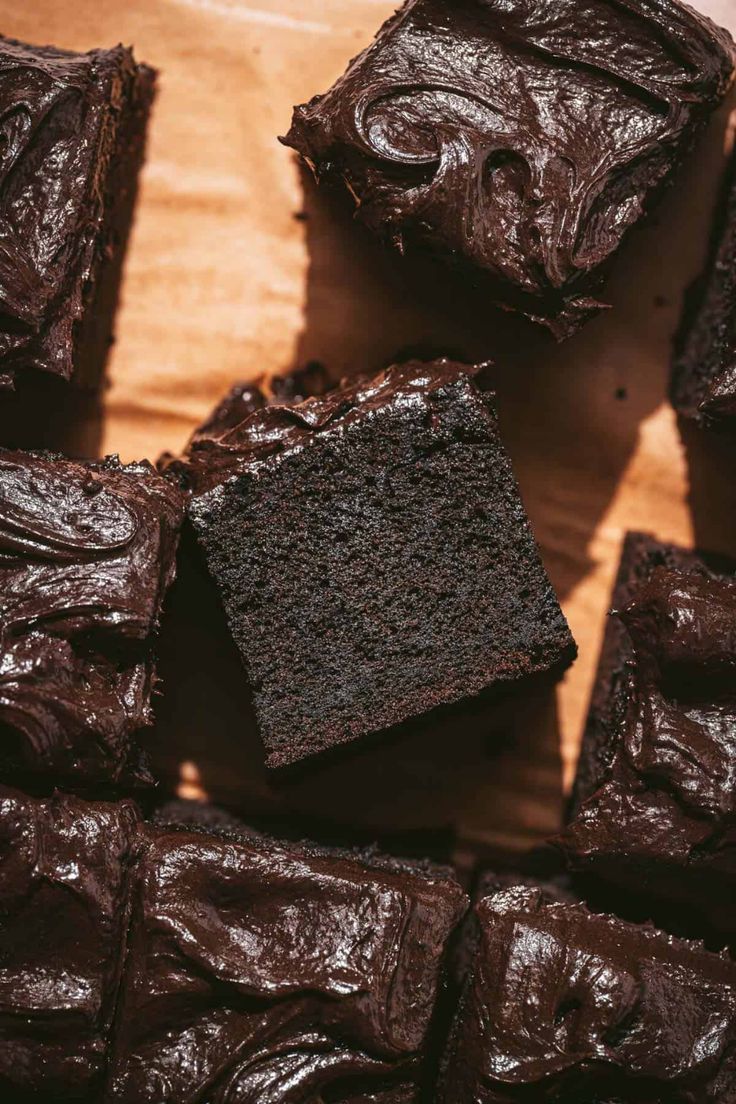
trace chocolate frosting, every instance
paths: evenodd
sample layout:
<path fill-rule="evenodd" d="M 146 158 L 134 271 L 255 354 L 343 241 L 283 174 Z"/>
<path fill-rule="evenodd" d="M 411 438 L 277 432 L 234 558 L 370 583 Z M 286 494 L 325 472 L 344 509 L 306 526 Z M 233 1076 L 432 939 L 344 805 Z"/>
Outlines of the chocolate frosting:
<path fill-rule="evenodd" d="M 736 1090 L 736 966 L 730 959 L 705 952 L 700 945 L 673 938 L 651 927 L 628 924 L 608 915 L 589 913 L 584 905 L 553 902 L 539 890 L 518 886 L 485 898 L 475 909 L 480 939 L 448 1053 L 439 1104 L 473 1100 L 477 1104 L 533 1099 L 539 1101 L 620 1101 L 634 1099 L 659 1104 L 704 1104 L 728 1100 Z"/>
<path fill-rule="evenodd" d="M 322 396 L 315 396 L 298 403 L 268 402 L 260 393 L 239 385 L 226 397 L 208 421 L 193 435 L 183 459 L 169 466 L 179 473 L 197 497 L 239 474 L 256 471 L 265 461 L 305 446 L 316 436 L 328 431 L 341 431 L 368 413 L 390 404 L 426 403 L 427 397 L 441 388 L 475 373 L 476 368 L 444 360 L 429 363 L 412 361 L 393 366 L 376 376 L 346 383 Z"/>
<path fill-rule="evenodd" d="M 736 341 L 732 354 L 729 350 L 727 363 L 721 369 L 712 381 L 701 402 L 700 411 L 708 420 L 719 421 L 736 417 Z"/>
<path fill-rule="evenodd" d="M 622 750 L 632 768 L 670 791 L 686 808 L 709 817 L 719 826 L 731 820 L 736 812 L 736 744 L 732 734 L 736 721 L 736 581 L 716 580 L 657 569 L 621 615 L 634 644 L 637 663 L 635 715 L 624 737 Z"/>
<path fill-rule="evenodd" d="M 131 803 L 91 803 L 59 794 L 45 801 L 0 786 L 0 1097 L 6 1101 L 25 1099 L 56 1101 L 98 1099 L 107 1053 L 128 918 L 128 872 L 136 847 L 137 812 Z"/>
<path fill-rule="evenodd" d="M 559 336 L 567 336 L 602 306 L 597 297 L 603 266 L 687 148 L 692 133 L 727 90 L 734 66 L 734 48 L 728 33 L 674 0 L 409 0 L 328 92 L 295 109 L 292 126 L 284 141 L 304 155 L 319 177 L 342 179 L 355 198 L 358 217 L 400 251 L 426 247 L 453 261 L 468 261 L 489 276 L 497 300 L 547 325 Z"/>
<path fill-rule="evenodd" d="M 447 938 L 465 908 L 461 888 L 445 874 L 425 875 L 404 865 L 257 839 L 153 827 L 147 829 L 149 848 L 138 877 L 132 932 L 109 1097 L 112 1102 L 196 1100 L 206 1091 L 221 1104 L 316 1104 L 324 1099 L 385 1102 L 414 1101 Z"/>
<path fill-rule="evenodd" d="M 736 414 L 736 245 L 736 151 L 733 152 L 713 226 L 709 256 L 704 273 L 688 293 L 677 341 L 672 387 L 673 402 L 679 412 L 705 426 L 731 427 Z"/>
<path fill-rule="evenodd" d="M 78 54 L 49 47 L 34 47 L 0 37 L 0 179 L 3 183 L 0 204 L 0 388 L 12 388 L 18 369 L 36 369 L 68 379 L 72 376 L 75 329 L 83 314 L 87 280 L 91 274 L 96 242 L 104 214 L 104 183 L 115 146 L 116 128 L 123 92 L 137 70 L 130 51 L 121 47 Z"/>
<path fill-rule="evenodd" d="M 662 871 L 651 876 L 655 891 L 698 899 L 698 904 L 717 919 L 724 909 L 733 917 L 732 899 L 736 881 L 736 581 L 710 573 L 702 564 L 700 571 L 679 571 L 660 565 L 635 589 L 619 613 L 632 654 L 619 687 L 619 722 L 610 761 L 591 796 L 582 805 L 559 841 L 575 867 L 592 865 L 608 878 L 630 862 L 639 863 L 646 858 Z M 705 892 L 705 877 L 711 878 L 711 892 Z"/>
<path fill-rule="evenodd" d="M 142 776 L 130 736 L 150 721 L 150 693 L 153 671 L 147 643 L 157 626 L 164 595 L 175 574 L 175 555 L 184 504 L 183 495 L 146 463 L 123 466 L 114 457 L 98 463 L 82 463 L 51 456 L 0 450 L 0 726 L 0 770 L 5 778 L 24 776 L 52 785 L 114 784 Z"/>

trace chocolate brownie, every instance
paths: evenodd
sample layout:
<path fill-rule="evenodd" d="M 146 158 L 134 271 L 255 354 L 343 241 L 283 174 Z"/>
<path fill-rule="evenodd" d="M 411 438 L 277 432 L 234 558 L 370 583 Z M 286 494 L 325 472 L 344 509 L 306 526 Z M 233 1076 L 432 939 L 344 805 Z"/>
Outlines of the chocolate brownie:
<path fill-rule="evenodd" d="M 680 330 L 675 343 L 676 352 L 671 389 L 673 403 L 679 414 L 706 427 L 733 428 L 736 424 L 736 334 L 736 186 L 736 150 L 732 155 L 714 221 L 710 252 L 704 273 L 687 294 Z"/>
<path fill-rule="evenodd" d="M 154 71 L 135 63 L 131 51 L 122 47 L 80 53 L 0 39 L 0 386 L 9 389 L 32 369 L 90 388 L 98 385 L 111 339 L 120 272 L 135 196 L 137 178 L 143 156 L 145 128 L 154 89 Z"/>
<path fill-rule="evenodd" d="M 373 44 L 356 58 L 330 91 L 295 109 L 291 129 L 283 141 L 303 155 L 320 180 L 343 182 L 355 199 L 358 218 L 400 252 L 423 250 L 461 267 L 465 277 L 473 275 L 493 300 L 548 326 L 559 338 L 571 334 L 604 305 L 598 300 L 607 267 L 627 232 L 650 207 L 689 150 L 694 137 L 729 87 L 735 63 L 731 36 L 678 0 L 409 0 L 380 30 Z"/>
<path fill-rule="evenodd" d="M 282 767 L 372 733 L 385 733 L 410 718 L 569 663 L 575 646 L 542 565 L 498 431 L 491 398 L 477 389 L 463 366 L 439 361 L 395 366 L 370 381 L 362 381 L 296 405 L 271 405 L 255 411 L 238 425 L 195 435 L 183 464 L 192 493 L 190 515 L 253 687 L 255 710 L 270 767 Z"/>
<path fill-rule="evenodd" d="M 612 600 L 617 612 L 609 622 L 580 759 L 569 824 L 558 841 L 573 871 L 590 873 L 633 894 L 675 902 L 723 932 L 736 930 L 736 801 L 733 781 L 736 776 L 736 569 L 637 533 L 628 535 Z"/>
<path fill-rule="evenodd" d="M 736 964 L 727 957 L 709 953 L 698 944 L 677 939 L 650 926 L 626 923 L 611 915 L 590 913 L 583 904 L 560 901 L 541 889 L 521 886 L 503 889 L 482 899 L 474 910 L 478 941 L 446 1052 L 436 1101 L 440 1104 L 546 1101 L 562 1104 L 696 1104 L 726 1104 L 736 1093 Z"/>
<path fill-rule="evenodd" d="M 116 458 L 86 464 L 47 454 L 34 454 L 0 449 L 0 778 L 30 787 L 82 789 L 102 785 L 132 785 L 148 776 L 132 735 L 151 721 L 150 696 L 154 674 L 149 644 L 157 627 L 164 596 L 174 576 L 176 547 L 184 510 L 184 495 L 146 463 L 121 465 Z"/>
<path fill-rule="evenodd" d="M 128 876 L 136 850 L 137 812 L 130 802 L 111 804 L 58 795 L 40 801 L 0 785 L 0 1098 L 13 1104 L 57 1104 L 61 1101 L 100 1100 L 128 920 Z"/>
<path fill-rule="evenodd" d="M 158 825 L 145 828 L 149 846 L 137 874 L 130 941 L 107 1099 L 111 1102 L 209 1100 L 270 1102 L 332 1100 L 347 1104 L 414 1104 L 427 1074 L 427 1038 L 442 977 L 448 939 L 467 905 L 461 888 L 448 872 L 357 853 L 334 852 L 305 845 L 285 844 L 227 829 L 219 834 Z"/>

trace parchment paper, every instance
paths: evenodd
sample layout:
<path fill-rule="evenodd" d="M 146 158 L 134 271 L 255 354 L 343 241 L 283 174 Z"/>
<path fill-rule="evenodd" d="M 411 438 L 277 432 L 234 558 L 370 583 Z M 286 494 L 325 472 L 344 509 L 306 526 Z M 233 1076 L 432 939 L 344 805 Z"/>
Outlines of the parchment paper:
<path fill-rule="evenodd" d="M 111 383 L 100 408 L 82 403 L 67 443 L 70 452 L 119 452 L 125 460 L 174 451 L 234 380 L 282 372 L 316 358 L 334 375 L 379 369 L 400 350 L 412 347 L 498 361 L 495 374 L 502 425 L 542 552 L 580 647 L 580 658 L 552 700 L 530 700 L 501 716 L 492 731 L 470 729 L 438 744 L 418 730 L 399 747 L 361 755 L 358 783 L 339 766 L 275 792 L 263 776 L 237 664 L 212 595 L 194 567 L 184 566 L 162 642 L 164 683 L 153 747 L 165 783 L 185 794 L 208 792 L 249 812 L 299 813 L 332 822 L 348 819 L 370 831 L 457 830 L 462 852 L 525 845 L 556 828 L 574 764 L 622 537 L 626 528 L 644 528 L 662 538 L 736 553 L 733 459 L 729 445 L 690 433 L 683 442 L 665 393 L 671 342 L 685 288 L 701 265 L 734 99 L 722 110 L 654 222 L 631 237 L 608 288 L 612 311 L 561 347 L 508 320 L 482 302 L 387 257 L 344 212 L 319 196 L 275 137 L 288 128 L 291 107 L 329 86 L 395 7 L 387 0 L 99 0 L 0 0 L 0 30 L 7 35 L 79 49 L 125 42 L 162 73 L 109 372 Z M 701 0 L 695 5 L 736 32 L 735 0 Z"/>

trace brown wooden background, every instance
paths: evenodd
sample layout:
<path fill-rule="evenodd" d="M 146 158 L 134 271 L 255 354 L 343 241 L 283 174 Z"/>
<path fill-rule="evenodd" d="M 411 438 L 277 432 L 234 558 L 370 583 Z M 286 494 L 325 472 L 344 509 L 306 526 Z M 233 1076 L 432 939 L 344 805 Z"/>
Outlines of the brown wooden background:
<path fill-rule="evenodd" d="M 275 141 L 288 127 L 291 106 L 328 86 L 393 9 L 392 0 L 24 0 L 0 0 L 0 30 L 7 35 L 79 49 L 123 41 L 162 72 L 143 184 L 128 262 L 108 389 L 101 408 L 85 408 L 69 433 L 60 409 L 48 426 L 71 452 L 118 451 L 126 460 L 177 449 L 223 391 L 236 379 L 283 372 L 317 358 L 335 375 L 377 369 L 406 347 L 446 350 L 468 358 L 498 357 L 497 384 L 502 423 L 545 560 L 580 645 L 581 657 L 552 700 L 528 700 L 493 724 L 433 737 L 418 729 L 403 742 L 276 790 L 264 778 L 239 671 L 207 585 L 185 564 L 162 643 L 164 684 L 154 742 L 159 768 L 185 793 L 211 792 L 251 812 L 297 812 L 330 821 L 352 821 L 370 831 L 459 827 L 462 848 L 521 846 L 555 829 L 574 762 L 622 535 L 627 527 L 646 528 L 660 537 L 736 553 L 734 462 L 727 444 L 689 434 L 684 442 L 665 397 L 670 344 L 685 286 L 698 270 L 705 247 L 708 220 L 729 134 L 729 104 L 719 115 L 654 222 L 631 238 L 609 287 L 613 310 L 560 348 L 520 327 L 458 289 L 401 266 L 375 246 L 344 212 L 334 212 L 303 177 L 290 153 Z M 697 6 L 736 32 L 735 0 L 698 0 Z"/>

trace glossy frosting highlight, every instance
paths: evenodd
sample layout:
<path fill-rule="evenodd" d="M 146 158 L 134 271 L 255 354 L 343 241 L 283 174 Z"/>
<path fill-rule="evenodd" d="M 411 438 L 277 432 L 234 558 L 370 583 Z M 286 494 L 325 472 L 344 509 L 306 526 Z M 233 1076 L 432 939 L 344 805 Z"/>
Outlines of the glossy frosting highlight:
<path fill-rule="evenodd" d="M 142 774 L 131 739 L 134 732 L 150 722 L 150 694 L 153 671 L 147 643 L 157 626 L 164 595 L 174 576 L 176 550 L 184 506 L 183 495 L 145 463 L 122 466 L 113 458 L 97 463 L 80 463 L 46 455 L 0 450 L 0 771 L 5 779 L 25 776 L 45 785 L 115 784 Z"/>
<path fill-rule="evenodd" d="M 553 901 L 539 889 L 518 886 L 484 898 L 476 908 L 478 944 L 448 1052 L 438 1104 L 471 1101 L 478 1104 L 527 1100 L 565 1102 L 640 1100 L 660 1104 L 706 1104 L 727 1101 L 736 1089 L 736 1069 L 733 1058 L 736 1035 L 736 966 L 729 958 L 705 952 L 699 945 L 676 939 L 650 927 L 627 924 L 610 915 L 590 913 L 583 905 Z"/>
<path fill-rule="evenodd" d="M 138 815 L 132 803 L 92 803 L 61 795 L 40 801 L 0 785 L 0 1095 L 3 1100 L 67 1101 L 100 1098 L 128 921 L 128 873 L 136 852 Z"/>
<path fill-rule="evenodd" d="M 397 249 L 427 248 L 453 262 L 469 262 L 488 277 L 494 299 L 549 326 L 559 336 L 567 336 L 600 308 L 601 270 L 688 148 L 694 132 L 729 87 L 734 65 L 734 46 L 726 31 L 674 0 L 409 0 L 328 92 L 295 109 L 291 130 L 284 140 L 304 156 L 319 177 L 342 180 L 356 199 L 358 217 Z"/>
<path fill-rule="evenodd" d="M 736 914 L 736 740 L 736 580 L 716 573 L 692 555 L 680 563 L 658 562 L 655 550 L 649 562 L 639 559 L 640 577 L 620 593 L 623 601 L 617 615 L 618 654 L 604 724 L 609 737 L 604 764 L 559 841 L 574 869 L 587 870 L 637 891 L 684 901 L 719 926 L 732 927 Z"/>
<path fill-rule="evenodd" d="M 221 1104 L 315 1104 L 324 1097 L 342 1101 L 414 1101 L 423 1075 L 424 1044 L 434 1006 L 447 937 L 466 907 L 464 895 L 454 879 L 382 860 L 227 834 L 221 836 L 162 828 L 148 828 L 148 851 L 138 877 L 120 1029 L 116 1042 L 109 1099 L 126 1104 L 151 1099 L 173 1102 L 198 1099 L 207 1088 Z"/>

